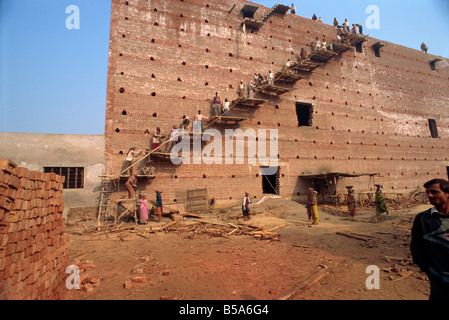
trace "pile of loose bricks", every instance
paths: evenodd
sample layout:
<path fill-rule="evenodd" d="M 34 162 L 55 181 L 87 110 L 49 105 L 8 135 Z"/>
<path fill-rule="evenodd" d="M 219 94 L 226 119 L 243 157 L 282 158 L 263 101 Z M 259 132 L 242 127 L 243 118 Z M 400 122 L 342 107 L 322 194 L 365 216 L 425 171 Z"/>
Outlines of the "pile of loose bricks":
<path fill-rule="evenodd" d="M 63 184 L 65 178 L 52 173 L 46 173 L 28 170 L 6 159 L 0 159 L 0 300 L 46 300 L 61 299 L 65 288 L 66 269 L 68 260 L 69 248 L 69 236 L 64 234 L 65 229 L 62 215 L 64 207 L 63 198 Z"/>

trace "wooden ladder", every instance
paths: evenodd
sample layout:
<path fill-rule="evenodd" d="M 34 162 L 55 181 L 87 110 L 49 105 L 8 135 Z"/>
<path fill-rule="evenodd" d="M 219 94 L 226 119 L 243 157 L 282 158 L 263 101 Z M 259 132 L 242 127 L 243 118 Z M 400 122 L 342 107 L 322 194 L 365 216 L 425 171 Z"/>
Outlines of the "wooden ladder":
<path fill-rule="evenodd" d="M 105 220 L 110 217 L 109 216 L 109 212 L 108 208 L 109 206 L 109 202 L 111 198 L 112 190 L 112 179 L 104 176 L 102 178 L 100 195 L 99 199 L 99 203 L 97 215 L 97 221 L 99 224 L 101 217 Z"/>

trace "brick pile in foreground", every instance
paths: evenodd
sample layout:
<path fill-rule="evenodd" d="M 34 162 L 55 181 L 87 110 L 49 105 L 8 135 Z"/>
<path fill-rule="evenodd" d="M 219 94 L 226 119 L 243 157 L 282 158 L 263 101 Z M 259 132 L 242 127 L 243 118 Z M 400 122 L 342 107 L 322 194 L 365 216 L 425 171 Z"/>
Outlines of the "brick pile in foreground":
<path fill-rule="evenodd" d="M 33 171 L 18 166 L 14 163 L 6 159 L 0 159 L 0 300 L 10 299 L 19 300 L 39 300 L 60 299 L 65 285 L 65 269 L 67 265 L 69 250 L 69 236 L 64 234 L 64 222 L 62 216 L 64 207 L 63 200 L 63 186 L 64 178 L 52 173 L 45 173 Z"/>

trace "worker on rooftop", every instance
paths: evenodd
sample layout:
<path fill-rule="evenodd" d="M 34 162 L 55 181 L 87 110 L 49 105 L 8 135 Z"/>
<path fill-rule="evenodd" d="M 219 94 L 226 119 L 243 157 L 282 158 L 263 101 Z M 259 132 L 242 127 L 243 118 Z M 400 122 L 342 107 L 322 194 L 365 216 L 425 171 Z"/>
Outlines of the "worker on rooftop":
<path fill-rule="evenodd" d="M 423 42 L 422 41 L 421 48 L 422 51 L 427 53 L 428 52 L 428 48 L 426 44 Z"/>
<path fill-rule="evenodd" d="M 291 14 L 296 14 L 296 8 L 292 2 L 291 10 Z"/>
<path fill-rule="evenodd" d="M 349 33 L 350 31 L 350 25 L 347 19 L 345 19 L 345 21 L 342 26 L 344 34 L 345 33 Z"/>
<path fill-rule="evenodd" d="M 339 23 L 339 22 L 336 17 L 334 17 L 333 26 L 336 28 L 340 29 L 342 27 Z"/>

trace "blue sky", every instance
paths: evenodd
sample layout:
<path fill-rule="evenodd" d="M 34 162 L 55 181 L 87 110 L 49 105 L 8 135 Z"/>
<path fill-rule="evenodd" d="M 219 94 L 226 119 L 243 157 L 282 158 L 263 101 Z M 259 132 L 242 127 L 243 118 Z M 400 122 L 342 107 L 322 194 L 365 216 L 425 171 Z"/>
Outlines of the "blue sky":
<path fill-rule="evenodd" d="M 57 134 L 104 134 L 109 39 L 110 9 L 110 0 L 0 0 L 0 132 L 52 133 Z M 421 42 L 425 41 L 429 48 L 429 53 L 449 58 L 449 0 L 413 0 L 405 1 L 369 0 L 347 0 L 343 1 L 327 0 L 301 1 L 257 0 L 253 2 L 270 8 L 277 3 L 288 5 L 295 4 L 298 15 L 311 18 L 314 13 L 322 17 L 324 23 L 331 24 L 335 16 L 341 23 L 347 17 L 349 22 L 363 24 L 370 15 L 365 9 L 370 5 L 375 5 L 379 10 L 379 29 L 368 30 L 365 25 L 365 33 L 375 38 L 395 43 L 419 50 Z M 73 12 L 66 13 L 66 8 L 71 5 L 79 7 L 80 29 L 70 29 L 66 28 L 66 21 Z"/>

